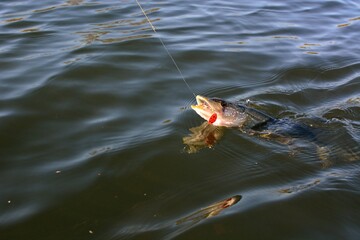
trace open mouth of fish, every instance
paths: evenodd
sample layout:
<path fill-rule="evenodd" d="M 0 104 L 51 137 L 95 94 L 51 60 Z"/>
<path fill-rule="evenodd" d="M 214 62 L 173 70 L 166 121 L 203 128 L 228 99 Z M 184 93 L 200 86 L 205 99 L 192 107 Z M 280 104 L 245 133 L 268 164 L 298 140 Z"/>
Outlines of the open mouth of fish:
<path fill-rule="evenodd" d="M 196 97 L 197 105 L 191 105 L 191 108 L 195 110 L 198 109 L 207 110 L 211 110 L 212 108 L 208 98 L 198 95 Z"/>

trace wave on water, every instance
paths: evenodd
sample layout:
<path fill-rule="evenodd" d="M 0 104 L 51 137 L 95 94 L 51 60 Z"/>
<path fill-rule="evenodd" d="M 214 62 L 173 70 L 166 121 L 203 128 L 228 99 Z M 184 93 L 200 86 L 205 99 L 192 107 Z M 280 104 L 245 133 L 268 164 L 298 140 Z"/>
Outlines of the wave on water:
<path fill-rule="evenodd" d="M 192 1 L 140 1 L 146 13 L 157 30 L 155 34 L 134 0 L 92 0 L 34 1 L 0 1 L 0 64 L 2 68 L 0 80 L 0 216 L 1 237 L 5 239 L 87 239 L 92 237 L 118 239 L 234 239 L 240 237 L 245 239 L 282 238 L 357 238 L 359 217 L 353 210 L 358 208 L 360 120 L 358 36 L 359 16 L 357 3 L 353 1 Z M 277 142 L 270 137 L 250 135 L 235 128 L 218 130 L 202 125 L 204 121 L 190 107 L 195 101 L 194 94 L 223 98 L 236 103 L 244 103 L 272 116 L 306 125 L 316 136 L 316 141 L 301 139 Z M 190 92 L 158 38 L 163 40 L 182 72 L 190 88 Z M 193 136 L 203 138 L 200 147 L 190 152 L 185 143 Z M 234 196 L 242 196 L 241 200 L 229 208 L 226 202 Z"/>

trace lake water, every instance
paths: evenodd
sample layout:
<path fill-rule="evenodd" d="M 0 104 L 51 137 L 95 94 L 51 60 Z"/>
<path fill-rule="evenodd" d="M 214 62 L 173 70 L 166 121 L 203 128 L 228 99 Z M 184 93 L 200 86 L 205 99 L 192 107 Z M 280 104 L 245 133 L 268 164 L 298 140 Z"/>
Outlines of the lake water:
<path fill-rule="evenodd" d="M 155 35 L 135 0 L 99 0 L 38 1 L 0 1 L 0 239 L 32 239 L 318 239 L 360 239 L 360 132 L 360 2 L 355 0 L 235 1 L 199 1 L 179 0 L 140 1 L 157 30 Z M 312 127 L 321 141 L 321 146 L 306 140 L 291 144 L 245 134 L 237 129 L 221 129 L 221 135 L 193 151 L 182 140 L 192 136 L 190 130 L 204 122 L 190 107 L 196 100 L 187 87 L 160 42 L 159 37 L 165 42 L 194 93 L 210 97 L 219 97 L 236 102 L 245 102 L 277 118 L 289 118 Z"/>

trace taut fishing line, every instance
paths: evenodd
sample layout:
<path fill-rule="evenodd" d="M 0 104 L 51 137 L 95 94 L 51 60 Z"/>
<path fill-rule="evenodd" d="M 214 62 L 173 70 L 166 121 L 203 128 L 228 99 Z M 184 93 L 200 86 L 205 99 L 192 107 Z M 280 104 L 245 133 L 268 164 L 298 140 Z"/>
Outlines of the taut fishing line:
<path fill-rule="evenodd" d="M 182 80 L 183 80 L 187 87 L 194 96 L 195 97 L 196 97 L 195 93 L 194 93 L 185 79 L 185 78 L 182 73 L 175 60 L 168 49 L 165 44 L 161 38 L 157 33 L 156 29 L 152 23 L 151 22 L 146 13 L 142 7 L 138 0 L 135 0 L 140 8 L 143 14 L 147 20 L 151 27 L 153 31 L 157 36 L 167 53 L 168 55 L 171 59 L 176 68 L 181 76 Z"/>

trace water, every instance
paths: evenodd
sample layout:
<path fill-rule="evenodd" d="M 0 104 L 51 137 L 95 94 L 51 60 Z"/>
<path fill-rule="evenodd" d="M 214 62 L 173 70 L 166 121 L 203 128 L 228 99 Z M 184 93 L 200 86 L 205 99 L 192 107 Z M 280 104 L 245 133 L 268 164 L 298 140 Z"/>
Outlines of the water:
<path fill-rule="evenodd" d="M 360 160 L 360 80 L 359 36 L 360 14 L 358 1 L 343 0 L 321 1 L 140 1 L 159 33 L 154 34 L 134 0 L 81 1 L 32 1 L 21 0 L 0 2 L 0 133 L 0 239 L 275 239 L 360 239 Z M 200 125 L 202 121 L 189 106 L 195 101 L 158 39 L 163 39 L 196 94 L 219 97 L 233 101 L 249 100 L 259 109 L 279 118 L 285 117 L 313 125 L 326 148 L 318 148 L 305 140 L 294 148 L 277 142 L 246 135 L 235 129 L 225 129 L 221 138 L 212 148 L 204 148 L 193 154 L 188 154 L 182 139 L 190 134 L 189 129 Z M 231 207 L 220 210 L 217 214 L 208 206 L 236 195 L 242 199 Z M 200 214 L 200 220 L 190 220 L 193 213 Z"/>

